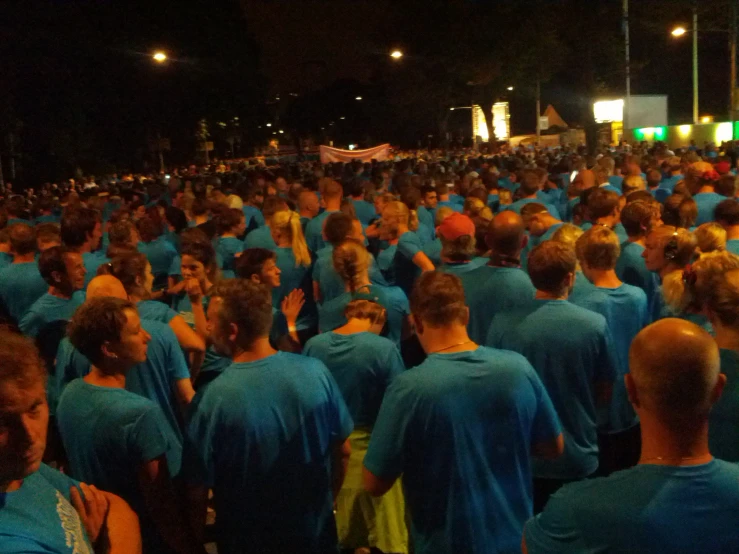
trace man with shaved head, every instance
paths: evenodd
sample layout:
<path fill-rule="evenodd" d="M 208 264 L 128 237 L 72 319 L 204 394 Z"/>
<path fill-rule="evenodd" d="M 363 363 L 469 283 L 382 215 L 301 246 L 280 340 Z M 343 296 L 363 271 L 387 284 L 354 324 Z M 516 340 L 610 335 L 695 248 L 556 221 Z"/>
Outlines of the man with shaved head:
<path fill-rule="evenodd" d="M 668 318 L 659 321 L 642 330 L 633 341 L 630 353 L 630 373 L 624 377 L 630 400 L 641 421 L 642 448 L 639 466 L 604 478 L 581 482 L 565 487 L 553 496 L 543 512 L 529 521 L 524 530 L 523 550 L 530 553 L 545 552 L 669 552 L 694 553 L 739 551 L 739 526 L 736 521 L 739 505 L 739 466 L 713 458 L 708 448 L 708 417 L 712 407 L 719 398 L 726 382 L 726 376 L 719 372 L 719 350 L 711 336 L 699 327 L 685 320 Z"/>
<path fill-rule="evenodd" d="M 470 312 L 468 331 L 471 339 L 481 344 L 486 340 L 488 329 L 494 315 L 501 310 L 520 306 L 533 300 L 535 290 L 528 276 L 521 268 L 521 253 L 527 242 L 524 223 L 520 215 L 512 211 L 503 211 L 495 216 L 489 225 L 486 242 L 491 251 L 489 264 L 459 276 L 462 280 L 467 304 Z"/>

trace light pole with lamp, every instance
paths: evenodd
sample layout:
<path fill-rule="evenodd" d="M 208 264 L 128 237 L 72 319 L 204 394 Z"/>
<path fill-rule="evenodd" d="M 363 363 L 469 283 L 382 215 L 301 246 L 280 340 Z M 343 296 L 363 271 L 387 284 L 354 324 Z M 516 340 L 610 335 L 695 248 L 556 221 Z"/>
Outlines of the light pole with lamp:
<path fill-rule="evenodd" d="M 157 144 L 157 150 L 159 159 L 160 167 L 160 172 L 164 174 L 165 168 L 163 153 L 163 147 L 161 135 L 161 131 L 159 129 L 156 136 Z M 169 59 L 166 53 L 160 50 L 155 52 L 152 56 L 153 61 L 160 65 L 165 63 Z"/>

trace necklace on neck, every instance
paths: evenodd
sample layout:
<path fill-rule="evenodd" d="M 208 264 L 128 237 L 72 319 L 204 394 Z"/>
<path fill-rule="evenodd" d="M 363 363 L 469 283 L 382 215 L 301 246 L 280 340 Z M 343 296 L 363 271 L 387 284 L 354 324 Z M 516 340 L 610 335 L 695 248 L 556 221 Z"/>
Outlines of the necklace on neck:
<path fill-rule="evenodd" d="M 654 456 L 646 459 L 639 462 L 641 464 L 646 464 L 653 461 L 666 462 L 673 462 L 666 465 L 680 465 L 683 461 L 695 460 L 706 457 L 704 453 L 703 455 L 693 456 L 688 456 L 677 458 L 668 457 L 660 456 Z"/>
<path fill-rule="evenodd" d="M 475 342 L 470 339 L 468 339 L 468 340 L 453 344 L 446 347 L 429 352 L 428 353 L 428 354 L 432 354 L 446 351 L 451 349 L 455 347 L 461 346 L 469 343 L 473 343 Z"/>

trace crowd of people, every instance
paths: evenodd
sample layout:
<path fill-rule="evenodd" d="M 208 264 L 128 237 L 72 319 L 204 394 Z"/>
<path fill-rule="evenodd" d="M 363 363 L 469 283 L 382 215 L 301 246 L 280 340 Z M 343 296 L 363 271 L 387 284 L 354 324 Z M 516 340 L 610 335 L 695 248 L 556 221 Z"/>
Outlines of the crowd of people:
<path fill-rule="evenodd" d="M 731 147 L 672 151 L 660 143 L 605 151 L 595 157 L 566 149 L 521 148 L 490 155 L 437 152 L 372 163 L 294 163 L 270 167 L 243 164 L 206 174 L 191 168 L 165 176 L 111 176 L 50 184 L 18 194 L 4 190 L 0 215 L 0 551 L 11 553 L 282 553 L 739 552 L 739 196 L 736 155 Z"/>

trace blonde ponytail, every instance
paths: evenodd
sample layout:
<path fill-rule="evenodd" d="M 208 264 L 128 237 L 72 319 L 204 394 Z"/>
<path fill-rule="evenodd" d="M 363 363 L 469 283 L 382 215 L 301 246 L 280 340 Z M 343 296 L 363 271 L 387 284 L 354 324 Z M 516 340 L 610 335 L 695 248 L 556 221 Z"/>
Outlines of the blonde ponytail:
<path fill-rule="evenodd" d="M 418 213 L 415 209 L 413 210 L 409 210 L 409 221 L 408 226 L 410 231 L 416 231 L 419 226 L 419 222 Z"/>
<path fill-rule="evenodd" d="M 299 214 L 293 211 L 280 211 L 274 214 L 272 222 L 272 226 L 288 234 L 296 263 L 296 267 L 299 266 L 310 267 L 312 260 L 303 232 Z"/>

